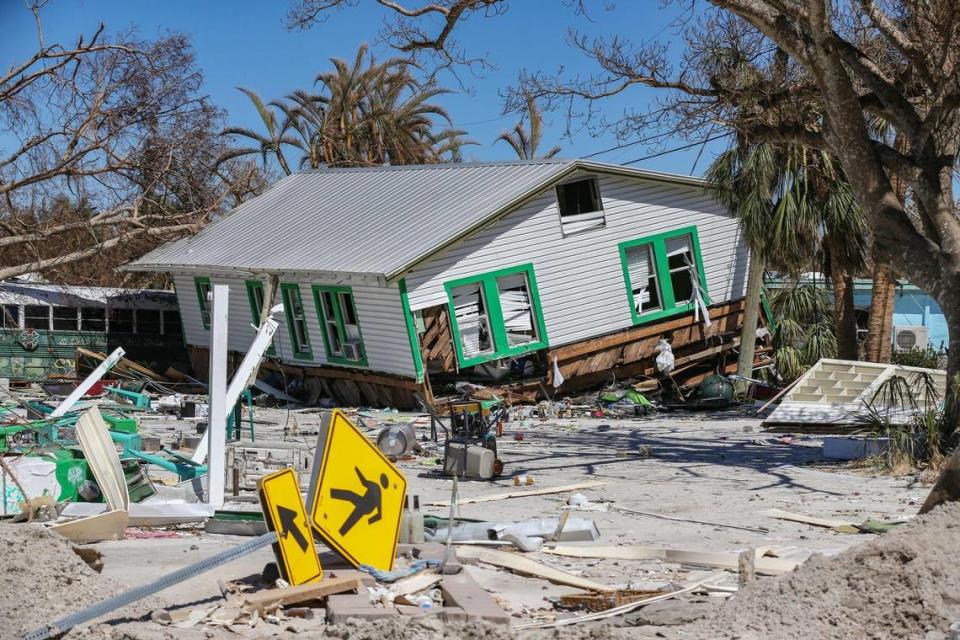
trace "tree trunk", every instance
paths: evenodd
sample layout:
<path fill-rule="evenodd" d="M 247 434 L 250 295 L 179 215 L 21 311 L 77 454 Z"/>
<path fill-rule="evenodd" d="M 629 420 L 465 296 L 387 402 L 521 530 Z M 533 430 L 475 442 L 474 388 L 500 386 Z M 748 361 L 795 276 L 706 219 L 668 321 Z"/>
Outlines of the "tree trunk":
<path fill-rule="evenodd" d="M 893 316 L 895 303 L 896 285 L 896 280 L 891 269 L 874 256 L 872 294 L 868 327 L 868 333 L 865 350 L 865 359 L 872 362 L 889 363 L 891 359 L 892 351 Z"/>
<path fill-rule="evenodd" d="M 751 252 L 747 283 L 744 317 L 741 334 L 737 372 L 739 376 L 753 378 L 753 367 L 755 351 L 756 333 L 761 305 L 761 293 L 763 284 L 764 260 L 754 252 Z M 747 383 L 738 382 L 738 391 L 745 392 Z"/>
<path fill-rule="evenodd" d="M 834 324 L 837 343 L 837 358 L 847 360 L 859 360 L 859 355 L 857 340 L 857 328 L 854 304 L 854 296 L 853 279 L 839 258 L 840 252 L 829 247 L 834 300 Z M 827 244 L 831 244 L 832 240 L 826 240 Z"/>

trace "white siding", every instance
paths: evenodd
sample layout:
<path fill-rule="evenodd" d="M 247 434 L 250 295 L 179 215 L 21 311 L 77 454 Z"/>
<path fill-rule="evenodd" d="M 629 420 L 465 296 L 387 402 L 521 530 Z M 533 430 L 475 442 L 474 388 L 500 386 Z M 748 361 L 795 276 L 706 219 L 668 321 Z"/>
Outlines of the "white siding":
<path fill-rule="evenodd" d="M 352 287 L 369 370 L 411 376 L 415 374 L 398 288 L 347 283 Z M 309 365 L 324 365 L 326 361 L 323 339 L 311 288 L 311 284 L 343 284 L 338 282 L 320 281 L 309 282 L 292 278 L 282 278 L 280 282 L 298 282 L 307 319 L 312 355 L 310 360 L 294 358 L 285 314 L 278 317 L 280 324 L 274 339 L 277 357 L 290 364 Z M 226 284 L 230 285 L 229 338 L 229 350 L 244 352 L 255 337 L 253 319 L 244 279 L 211 276 L 211 284 Z M 174 279 L 181 311 L 187 344 L 208 347 L 209 331 L 203 329 L 193 275 L 175 275 Z"/>
<path fill-rule="evenodd" d="M 606 220 L 605 227 L 563 237 L 553 188 L 549 190 L 479 232 L 412 269 L 406 278 L 411 309 L 418 310 L 447 302 L 443 282 L 522 264 L 533 263 L 550 346 L 556 346 L 630 327 L 632 322 L 618 248 L 621 242 L 688 226 L 697 225 L 710 302 L 717 303 L 744 296 L 748 256 L 737 222 L 701 188 L 604 174 L 598 177 Z"/>

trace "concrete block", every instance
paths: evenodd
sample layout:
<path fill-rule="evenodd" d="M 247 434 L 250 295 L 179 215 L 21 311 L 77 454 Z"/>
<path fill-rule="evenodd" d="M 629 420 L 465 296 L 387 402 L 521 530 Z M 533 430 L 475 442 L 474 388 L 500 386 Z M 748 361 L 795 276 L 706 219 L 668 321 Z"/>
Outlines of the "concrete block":
<path fill-rule="evenodd" d="M 365 621 L 378 620 L 400 615 L 395 607 L 377 607 L 370 603 L 366 594 L 339 594 L 328 596 L 326 610 L 328 624 L 341 624 L 350 619 L 355 619 Z"/>
<path fill-rule="evenodd" d="M 445 605 L 462 608 L 468 619 L 473 620 L 479 619 L 498 624 L 510 624 L 510 617 L 488 593 L 465 572 L 454 575 L 444 576 L 439 585 L 444 598 Z"/>
<path fill-rule="evenodd" d="M 841 460 L 855 460 L 875 456 L 885 452 L 889 445 L 888 437 L 862 437 L 824 436 L 823 441 L 823 455 L 827 458 Z"/>
<path fill-rule="evenodd" d="M 425 543 L 411 544 L 406 543 L 398 545 L 398 555 L 411 555 L 417 559 L 442 561 L 445 553 L 445 545 L 435 542 L 423 542 Z"/>
<path fill-rule="evenodd" d="M 467 622 L 469 618 L 464 610 L 459 607 L 434 607 L 425 609 L 411 605 L 396 605 L 396 608 L 400 615 L 411 617 L 436 616 L 440 618 L 444 623 L 458 623 Z"/>

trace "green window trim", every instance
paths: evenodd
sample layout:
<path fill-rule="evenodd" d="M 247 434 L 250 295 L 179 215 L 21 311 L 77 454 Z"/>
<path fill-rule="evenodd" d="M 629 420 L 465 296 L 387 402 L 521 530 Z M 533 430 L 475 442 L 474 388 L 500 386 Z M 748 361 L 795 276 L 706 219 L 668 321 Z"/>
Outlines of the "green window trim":
<path fill-rule="evenodd" d="M 352 288 L 348 286 L 313 285 L 312 290 L 322 336 L 327 362 L 349 366 L 366 367 L 368 363 L 366 350 L 361 331 L 359 317 Z M 358 359 L 353 359 L 334 353 L 333 347 L 329 333 L 329 320 L 325 310 L 324 293 L 330 294 L 330 298 L 333 302 L 331 310 L 336 329 L 338 342 L 342 345 L 348 341 L 346 326 L 344 319 L 341 294 L 346 294 L 356 323 L 359 345 L 362 356 Z"/>
<path fill-rule="evenodd" d="M 706 305 L 710 304 L 697 229 L 695 225 L 619 243 L 619 252 L 630 312 L 634 324 L 640 324 L 682 314 L 694 309 L 696 302 L 677 303 L 670 281 L 669 264 L 666 252 L 666 241 L 671 238 L 687 235 L 691 235 L 691 242 L 702 296 Z M 637 313 L 628 266 L 627 249 L 642 245 L 651 245 L 653 250 L 654 264 L 662 309 L 641 314 Z"/>
<path fill-rule="evenodd" d="M 246 280 L 245 284 L 252 315 L 253 325 L 259 329 L 261 325 L 261 319 L 262 309 L 257 300 L 256 292 L 260 291 L 260 298 L 263 299 L 264 295 L 264 285 L 262 281 L 258 280 Z M 274 356 L 276 351 L 272 340 L 270 345 L 266 352 L 270 356 Z"/>
<path fill-rule="evenodd" d="M 206 330 L 210 330 L 210 310 L 208 306 L 209 303 L 204 292 L 204 286 L 208 291 L 213 289 L 209 277 L 194 277 L 195 286 L 203 328 Z"/>
<path fill-rule="evenodd" d="M 281 283 L 280 288 L 293 354 L 296 359 L 312 359 L 312 353 L 306 317 L 306 309 L 303 305 L 299 285 L 294 283 Z M 296 336 L 295 321 L 291 296 L 296 296 L 296 301 L 303 313 L 303 326 L 304 340 L 302 345 Z"/>
<path fill-rule="evenodd" d="M 464 368 L 507 357 L 512 357 L 543 349 L 549 346 L 533 265 L 529 263 L 478 275 L 457 279 L 444 283 L 448 304 L 448 310 L 455 350 L 460 367 Z M 470 284 L 478 284 L 483 294 L 492 340 L 492 351 L 470 356 L 464 356 L 453 298 L 453 289 Z M 497 284 L 497 279 L 518 274 L 525 274 L 538 339 L 534 341 L 512 347 L 509 346 Z"/>
<path fill-rule="evenodd" d="M 408 293 L 405 280 L 401 278 L 398 283 L 401 302 L 414 366 L 417 382 L 420 383 L 424 381 L 424 367 L 416 325 L 413 315 L 410 308 Z"/>

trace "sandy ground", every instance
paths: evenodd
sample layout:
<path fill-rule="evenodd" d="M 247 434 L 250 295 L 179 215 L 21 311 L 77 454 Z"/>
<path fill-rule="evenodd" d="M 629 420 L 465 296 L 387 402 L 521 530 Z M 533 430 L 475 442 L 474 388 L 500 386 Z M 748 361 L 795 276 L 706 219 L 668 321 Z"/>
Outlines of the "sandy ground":
<path fill-rule="evenodd" d="M 606 511 L 575 512 L 576 516 L 593 518 L 602 534 L 594 545 L 636 544 L 706 551 L 733 551 L 760 546 L 773 547 L 799 559 L 815 552 L 832 555 L 875 536 L 846 534 L 763 516 L 764 509 L 777 508 L 814 516 L 852 520 L 903 518 L 914 514 L 928 491 L 910 478 L 891 477 L 823 460 L 817 438 L 762 433 L 758 419 L 736 412 L 685 414 L 662 414 L 640 419 L 565 419 L 508 423 L 499 447 L 506 471 L 496 482 L 461 481 L 458 492 L 464 498 L 514 490 L 513 475 L 532 475 L 535 489 L 601 479 L 607 485 L 582 492 L 593 502 L 693 519 L 768 529 L 762 533 Z M 246 539 L 185 530 L 176 538 L 130 539 L 93 545 L 104 555 L 104 576 L 125 586 L 136 586 L 234 545 Z M 612 586 L 645 588 L 682 583 L 717 573 L 654 561 L 579 560 L 535 551 L 528 556 L 544 563 Z M 558 613 L 547 599 L 578 590 L 480 565 L 466 568 L 520 623 L 553 619 Z M 269 547 L 156 595 L 160 607 L 192 607 L 219 600 L 218 579 L 229 580 L 257 574 L 273 557 Z M 505 521 L 558 516 L 567 495 L 559 494 L 460 506 L 462 517 Z M 398 463 L 408 480 L 408 491 L 426 502 L 449 499 L 453 481 L 436 475 L 433 455 Z M 257 409 L 257 419 L 271 424 L 257 424 L 257 443 L 283 438 L 283 428 L 294 414 L 302 432 L 318 428 L 320 416 L 314 411 L 290 413 L 280 409 Z M 146 612 L 142 606 L 122 615 L 122 629 L 148 637 L 164 637 L 162 628 L 149 620 L 135 619 Z M 171 441 L 179 433 L 196 433 L 192 423 L 146 419 L 143 428 Z M 425 512 L 445 516 L 448 509 L 425 507 Z M 291 438 L 313 443 L 314 435 Z M 523 441 L 513 439 L 517 431 L 523 432 Z M 646 627 L 634 633 L 648 633 L 656 629 Z M 730 573 L 727 584 L 735 584 L 735 575 Z M 651 457 L 639 455 L 648 446 Z"/>

